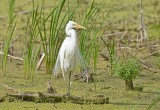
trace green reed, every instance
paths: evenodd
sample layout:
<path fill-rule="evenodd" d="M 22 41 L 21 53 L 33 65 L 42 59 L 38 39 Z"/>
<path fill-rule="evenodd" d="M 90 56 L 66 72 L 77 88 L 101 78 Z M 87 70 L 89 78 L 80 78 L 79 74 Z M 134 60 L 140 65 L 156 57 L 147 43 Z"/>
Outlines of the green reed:
<path fill-rule="evenodd" d="M 24 74 L 25 72 L 24 77 L 27 79 L 32 79 L 33 81 L 33 76 L 35 71 L 38 55 L 40 50 L 40 46 L 35 44 L 35 43 L 33 42 L 38 40 L 38 33 L 37 28 L 38 30 L 38 25 L 40 18 L 40 16 L 38 14 L 38 5 L 35 9 L 34 1 L 32 2 L 33 6 L 32 12 L 28 19 L 26 31 L 25 38 L 24 43 L 25 41 L 24 54 L 24 71 L 25 69 Z M 29 37 L 29 39 L 26 38 Z"/>
<path fill-rule="evenodd" d="M 104 30 L 102 28 L 104 22 L 108 16 L 107 12 L 103 19 L 102 17 L 100 20 L 100 11 L 102 11 L 102 7 L 100 7 L 93 1 L 95 0 L 93 0 L 92 5 L 91 3 L 90 7 L 85 14 L 83 22 L 84 24 L 88 24 L 87 26 L 88 30 L 84 32 L 81 33 L 80 44 L 80 50 L 81 50 L 83 55 L 85 59 L 88 64 L 86 65 L 90 65 L 92 69 L 93 67 L 94 73 L 96 70 L 96 68 L 98 56 L 98 51 L 100 48 L 100 43 L 99 38 L 102 34 Z M 96 20 L 99 19 L 99 21 L 96 25 L 95 23 L 95 19 Z"/>
<path fill-rule="evenodd" d="M 8 16 L 9 14 L 8 20 L 9 24 L 6 36 L 4 47 L 4 54 L 2 62 L 2 66 L 4 74 L 5 77 L 7 70 L 6 72 L 7 66 L 7 57 L 9 50 L 12 37 L 16 26 L 16 24 L 14 24 L 14 21 L 16 16 L 14 14 L 14 6 L 15 0 L 9 0 L 9 7 Z"/>

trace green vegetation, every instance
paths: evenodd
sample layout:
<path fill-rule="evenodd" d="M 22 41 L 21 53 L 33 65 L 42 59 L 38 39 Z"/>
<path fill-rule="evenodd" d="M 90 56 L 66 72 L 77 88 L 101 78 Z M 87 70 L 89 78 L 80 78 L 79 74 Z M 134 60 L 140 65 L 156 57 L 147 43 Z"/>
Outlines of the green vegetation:
<path fill-rule="evenodd" d="M 14 4 L 15 0 L 9 0 L 9 12 L 8 10 L 9 14 L 8 12 L 9 18 L 9 22 L 8 20 L 9 24 L 8 22 L 9 25 L 7 30 L 5 42 L 4 47 L 4 54 L 2 62 L 3 63 L 2 67 L 3 69 L 4 75 L 5 77 L 5 75 L 7 71 L 6 72 L 7 66 L 7 56 L 9 51 L 11 40 L 13 36 L 13 34 L 16 24 L 13 24 L 15 17 L 15 15 L 13 13 L 14 8 Z"/>
<path fill-rule="evenodd" d="M 46 74 L 50 74 L 52 73 L 52 69 L 56 60 L 60 45 L 65 36 L 65 34 L 61 30 L 69 20 L 75 19 L 77 13 L 84 13 L 80 16 L 83 20 L 83 24 L 88 24 L 94 21 L 92 20 L 95 19 L 99 19 L 100 15 L 99 11 L 103 7 L 100 7 L 96 6 L 95 2 L 93 1 L 90 7 L 84 12 L 80 11 L 75 14 L 76 10 L 78 10 L 81 6 L 79 3 L 74 5 L 78 5 L 77 6 L 75 10 L 70 10 L 73 8 L 74 4 L 71 5 L 66 3 L 66 0 L 62 0 L 64 1 L 58 3 L 58 5 L 55 5 L 49 14 L 45 16 L 45 12 L 43 8 L 42 7 L 44 7 L 44 1 L 42 1 L 42 5 L 41 8 L 40 9 L 38 5 L 35 9 L 34 1 L 33 3 L 32 12 L 30 17 L 32 20 L 31 19 L 31 24 L 26 24 L 28 27 L 26 33 L 32 33 L 30 34 L 29 45 L 30 47 L 26 46 L 25 50 L 28 54 L 24 54 L 25 58 L 24 64 L 25 68 L 25 74 L 29 75 L 30 76 L 34 76 L 32 75 L 34 72 L 36 63 L 35 63 L 37 58 L 35 56 L 39 55 L 38 54 L 38 50 L 34 55 L 33 52 L 35 51 L 33 47 L 38 40 L 42 40 L 40 42 L 41 47 L 44 49 L 40 49 L 45 53 L 45 60 Z M 90 64 L 89 65 L 94 68 L 95 72 L 98 55 L 99 43 L 97 40 L 96 40 L 103 31 L 104 30 L 97 30 L 97 27 L 101 28 L 103 23 L 107 17 L 107 13 L 100 23 L 99 26 L 92 28 L 87 31 L 83 32 L 81 32 L 79 36 L 81 36 L 80 41 L 80 48 L 84 57 L 86 60 L 86 65 Z M 68 7 L 66 12 L 62 12 L 63 8 L 68 4 L 67 8 Z M 86 25 L 89 28 L 94 26 L 92 25 Z M 90 42 L 87 42 L 87 39 L 91 39 Z M 25 43 L 27 46 L 27 40 L 26 38 Z M 63 38 L 61 37 L 59 39 L 59 36 L 64 36 Z M 27 79 L 33 77 L 27 77 Z M 48 27 L 50 28 L 48 32 Z M 92 56 L 93 58 L 95 60 L 92 60 Z M 31 25 L 32 27 L 28 26 Z M 94 37 L 89 37 L 92 36 Z M 31 51 L 29 52 L 26 51 Z"/>
<path fill-rule="evenodd" d="M 0 83 L 5 84 L 23 92 L 25 91 L 36 92 L 46 91 L 47 87 L 47 81 L 51 80 L 53 86 L 60 94 L 64 94 L 66 91 L 66 86 L 62 78 L 53 78 L 51 74 L 60 47 L 62 42 L 65 37 L 65 26 L 68 21 L 72 20 L 87 27 L 87 31 L 78 32 L 79 44 L 83 57 L 86 61 L 86 65 L 93 71 L 94 83 L 87 83 L 79 81 L 73 81 L 72 86 L 73 95 L 81 96 L 86 98 L 90 98 L 103 95 L 110 98 L 110 103 L 105 105 L 95 105 L 91 104 L 87 105 L 80 105 L 69 103 L 44 103 L 24 102 L 17 100 L 10 102 L 8 102 L 13 100 L 7 100 L 0 103 L 0 109 L 7 110 L 11 108 L 18 110 L 27 109 L 40 109 L 38 110 L 53 109 L 64 110 L 69 109 L 71 110 L 76 108 L 80 110 L 101 110 L 105 109 L 114 110 L 146 110 L 147 108 L 151 110 L 159 110 L 160 106 L 159 107 L 160 79 L 159 71 L 160 67 L 160 58 L 159 54 L 150 55 L 148 47 L 138 49 L 135 47 L 136 41 L 137 30 L 139 26 L 139 6 L 140 0 L 92 0 L 15 0 L 1 0 L 0 9 L 0 51 L 4 53 L 3 57 L 0 54 L 0 69 Z M 158 45 L 156 48 L 159 52 L 160 24 L 160 14 L 159 7 L 160 3 L 156 0 L 151 0 L 150 2 L 143 0 L 144 21 L 149 39 L 149 46 L 150 43 Z M 123 54 L 123 50 L 118 51 L 118 42 L 122 42 L 122 47 L 126 45 L 133 50 L 128 50 L 133 52 L 136 48 L 138 52 L 135 56 L 143 61 L 141 62 L 131 58 L 131 59 L 127 57 L 116 60 L 117 56 Z M 23 61 L 15 60 L 9 61 L 7 56 L 10 50 L 10 47 L 14 47 L 13 56 L 23 58 Z M 45 58 L 39 71 L 35 68 L 39 58 L 41 52 L 45 53 Z M 7 93 L 8 94 L 13 92 L 0 85 L 0 102 Z M 133 79 L 135 87 L 143 87 L 143 91 L 127 91 L 124 88 L 124 79 L 127 85 L 127 89 L 133 89 Z M 126 31 L 130 34 L 124 35 L 116 35 L 112 37 L 114 39 L 108 39 L 104 36 L 119 32 L 123 32 Z M 106 53 L 109 61 L 104 60 L 99 53 Z M 114 40 L 119 37 L 124 37 L 125 40 Z M 74 73 L 79 73 L 79 68 L 77 68 Z M 140 62 L 142 66 L 141 71 L 138 63 Z M 113 73 L 115 73 L 119 78 L 115 77 Z M 101 37 L 104 38 L 102 42 Z"/>
<path fill-rule="evenodd" d="M 133 59 L 126 59 L 122 61 L 117 62 L 114 69 L 115 69 L 115 73 L 116 75 L 124 80 L 125 80 L 126 88 L 128 90 L 133 90 L 134 88 L 133 83 L 133 79 L 137 76 L 140 71 L 140 65 L 139 65 L 137 60 L 132 58 Z"/>
<path fill-rule="evenodd" d="M 160 97 L 155 100 L 153 102 L 147 109 L 147 110 L 151 110 L 152 107 L 153 109 L 155 105 L 156 106 L 157 103 L 160 102 Z"/>
<path fill-rule="evenodd" d="M 116 62 L 115 61 L 116 57 L 115 52 L 115 44 L 114 39 L 110 40 L 108 44 L 107 44 L 103 38 L 102 39 L 104 43 L 107 48 L 109 55 L 109 60 L 111 68 L 111 75 L 113 75 L 115 67 L 114 67 Z"/>
<path fill-rule="evenodd" d="M 43 46 L 44 53 L 46 54 L 46 74 L 50 74 L 52 73 L 52 69 L 56 60 L 56 57 L 58 53 L 59 47 L 60 45 L 57 43 L 61 42 L 58 38 L 58 37 L 60 34 L 60 29 L 62 28 L 62 24 L 64 24 L 64 20 L 65 20 L 67 14 L 68 14 L 67 12 L 62 15 L 61 16 L 61 12 L 65 3 L 66 3 L 66 0 L 63 0 L 60 4 L 52 9 L 51 13 L 49 13 L 49 15 L 45 18 L 43 9 L 42 9 L 41 13 L 43 17 L 44 20 L 42 20 L 42 26 L 39 26 L 39 31 L 41 38 L 41 39 Z M 46 24 L 47 20 L 51 19 L 49 20 L 51 20 L 50 25 L 49 37 L 47 40 Z M 47 45 L 47 41 L 48 39 L 48 43 Z"/>
<path fill-rule="evenodd" d="M 37 38 L 37 34 L 36 29 L 38 26 L 39 19 L 37 19 L 38 10 L 38 6 L 34 11 L 33 9 L 32 12 L 28 20 L 27 25 L 25 37 L 24 44 L 25 42 L 24 55 L 24 77 L 27 79 L 32 79 L 33 81 L 33 76 L 35 71 L 36 65 L 37 60 L 39 51 L 40 49 L 40 47 L 37 47 L 33 41 L 35 41 L 39 38 Z M 29 36 L 29 40 L 27 43 L 27 36 Z M 34 10 L 34 1 L 33 3 L 33 8 Z"/>

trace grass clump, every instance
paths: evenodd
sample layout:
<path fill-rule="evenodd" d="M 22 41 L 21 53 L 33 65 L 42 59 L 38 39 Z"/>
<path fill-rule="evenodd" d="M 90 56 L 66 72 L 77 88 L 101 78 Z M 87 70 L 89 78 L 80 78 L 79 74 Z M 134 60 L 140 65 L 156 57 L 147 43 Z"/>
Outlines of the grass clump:
<path fill-rule="evenodd" d="M 115 73 L 116 75 L 124 80 L 125 80 L 126 84 L 126 90 L 130 90 L 134 89 L 133 82 L 133 78 L 134 80 L 140 71 L 139 64 L 137 60 L 133 58 L 129 58 L 129 59 L 122 61 L 118 62 L 115 67 Z"/>

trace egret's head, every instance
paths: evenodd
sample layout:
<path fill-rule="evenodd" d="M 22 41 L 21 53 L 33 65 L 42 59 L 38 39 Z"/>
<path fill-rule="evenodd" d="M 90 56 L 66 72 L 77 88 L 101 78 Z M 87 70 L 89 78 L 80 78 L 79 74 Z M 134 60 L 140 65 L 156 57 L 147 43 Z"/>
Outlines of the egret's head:
<path fill-rule="evenodd" d="M 69 21 L 67 25 L 66 26 L 66 30 L 70 31 L 68 30 L 72 29 L 76 29 L 74 30 L 81 29 L 88 29 L 85 27 L 80 25 L 73 21 Z"/>

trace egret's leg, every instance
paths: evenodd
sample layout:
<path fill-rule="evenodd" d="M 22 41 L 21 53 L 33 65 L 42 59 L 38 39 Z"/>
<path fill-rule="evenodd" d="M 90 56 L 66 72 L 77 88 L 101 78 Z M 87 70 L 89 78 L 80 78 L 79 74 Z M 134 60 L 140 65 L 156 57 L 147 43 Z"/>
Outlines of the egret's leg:
<path fill-rule="evenodd" d="M 62 70 L 62 73 L 65 84 L 66 83 L 65 74 L 64 75 L 64 70 Z"/>
<path fill-rule="evenodd" d="M 68 87 L 68 91 L 67 95 L 70 96 L 70 90 L 71 82 L 70 84 L 71 80 L 71 72 L 70 70 L 69 77 Z"/>

